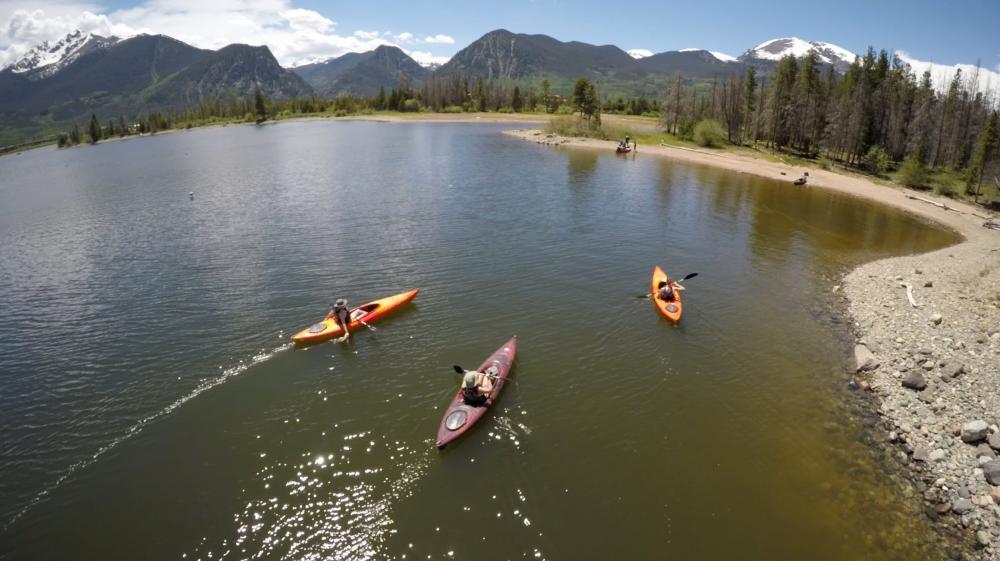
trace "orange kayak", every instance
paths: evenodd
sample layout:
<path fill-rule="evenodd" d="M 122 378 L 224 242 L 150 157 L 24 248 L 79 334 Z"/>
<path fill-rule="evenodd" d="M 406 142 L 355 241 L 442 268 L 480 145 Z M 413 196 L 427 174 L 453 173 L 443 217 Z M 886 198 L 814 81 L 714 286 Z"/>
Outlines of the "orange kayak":
<path fill-rule="evenodd" d="M 369 324 L 379 319 L 412 300 L 417 295 L 419 288 L 410 291 L 401 293 L 364 304 L 351 309 L 351 316 L 352 320 L 349 324 L 349 330 L 354 331 L 362 326 L 361 320 Z M 293 335 L 290 339 L 297 344 L 308 344 L 322 341 L 343 335 L 343 330 L 333 318 L 324 318 L 323 320 Z"/>
<path fill-rule="evenodd" d="M 680 294 L 683 289 L 675 289 L 675 300 L 671 302 L 667 302 L 662 300 L 656 296 L 658 289 L 658 284 L 666 279 L 667 275 L 659 266 L 655 266 L 653 270 L 651 285 L 651 292 L 654 303 L 659 312 L 668 319 L 675 324 L 678 323 L 683 312 L 683 308 Z"/>

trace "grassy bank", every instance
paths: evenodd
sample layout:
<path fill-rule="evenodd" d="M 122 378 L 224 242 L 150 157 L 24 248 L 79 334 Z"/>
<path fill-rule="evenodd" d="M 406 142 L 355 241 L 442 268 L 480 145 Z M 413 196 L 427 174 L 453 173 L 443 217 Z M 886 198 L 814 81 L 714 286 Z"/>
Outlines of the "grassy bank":
<path fill-rule="evenodd" d="M 900 164 L 879 174 L 873 174 L 860 167 L 845 164 L 826 156 L 810 157 L 770 148 L 763 144 L 748 146 L 730 144 L 725 138 L 715 138 L 709 143 L 665 132 L 657 119 L 644 117 L 603 116 L 600 122 L 587 120 L 578 116 L 555 116 L 550 118 L 542 130 L 547 133 L 572 138 L 591 138 L 601 140 L 621 140 L 627 136 L 637 142 L 640 152 L 643 145 L 665 146 L 700 150 L 710 152 L 739 154 L 795 166 L 832 171 L 848 175 L 864 177 L 877 183 L 902 187 L 921 189 L 958 200 L 975 203 L 973 196 L 966 194 L 965 178 L 963 173 L 947 168 L 927 169 L 925 183 L 919 186 L 907 185 Z M 978 203 L 987 208 L 1000 209 L 1000 185 L 990 184 L 984 181 Z"/>

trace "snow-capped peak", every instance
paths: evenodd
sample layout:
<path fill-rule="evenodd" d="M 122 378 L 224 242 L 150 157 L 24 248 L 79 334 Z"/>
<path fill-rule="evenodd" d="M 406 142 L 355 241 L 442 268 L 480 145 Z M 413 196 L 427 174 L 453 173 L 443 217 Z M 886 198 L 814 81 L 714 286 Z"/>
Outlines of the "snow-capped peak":
<path fill-rule="evenodd" d="M 118 41 L 116 37 L 106 38 L 77 30 L 54 43 L 46 41 L 33 48 L 9 67 L 13 73 L 29 73 L 30 78 L 37 79 L 50 76 L 74 61 L 81 55 L 93 48 L 99 48 L 108 46 Z"/>
<path fill-rule="evenodd" d="M 722 62 L 735 62 L 739 59 L 730 55 L 716 51 L 708 51 L 704 49 L 696 48 L 684 48 L 679 50 L 679 52 L 692 52 L 703 51 L 707 52 L 713 56 L 713 57 Z"/>
<path fill-rule="evenodd" d="M 628 55 L 635 59 L 639 59 L 648 57 L 653 55 L 654 53 L 646 49 L 631 49 L 627 51 Z"/>
<path fill-rule="evenodd" d="M 788 55 L 792 55 L 798 58 L 804 56 L 811 50 L 815 50 L 821 62 L 829 64 L 851 64 L 857 56 L 846 49 L 830 43 L 815 41 L 808 41 L 795 37 L 788 37 L 769 40 L 756 46 L 745 53 L 743 58 L 753 58 L 776 61 Z"/>
<path fill-rule="evenodd" d="M 727 54 L 715 51 L 709 51 L 714 57 L 723 62 L 733 62 L 737 61 L 737 58 Z"/>

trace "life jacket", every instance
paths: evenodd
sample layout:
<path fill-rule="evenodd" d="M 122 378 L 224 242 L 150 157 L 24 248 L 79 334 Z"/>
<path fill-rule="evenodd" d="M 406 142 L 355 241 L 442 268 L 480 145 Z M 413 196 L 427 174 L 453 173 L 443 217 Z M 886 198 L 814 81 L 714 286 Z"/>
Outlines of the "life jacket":
<path fill-rule="evenodd" d="M 344 325 L 348 325 L 351 322 L 350 311 L 347 307 L 343 307 L 334 311 L 334 315 L 336 319 Z"/>
<path fill-rule="evenodd" d="M 463 387 L 462 390 L 463 401 L 468 405 L 475 406 L 479 406 L 484 404 L 489 396 L 479 393 L 478 386 L 470 388 L 468 387 Z"/>
<path fill-rule="evenodd" d="M 658 290 L 657 295 L 661 300 L 670 302 L 676 300 L 676 289 L 672 285 L 672 283 L 668 283 L 667 285 L 662 288 Z"/>

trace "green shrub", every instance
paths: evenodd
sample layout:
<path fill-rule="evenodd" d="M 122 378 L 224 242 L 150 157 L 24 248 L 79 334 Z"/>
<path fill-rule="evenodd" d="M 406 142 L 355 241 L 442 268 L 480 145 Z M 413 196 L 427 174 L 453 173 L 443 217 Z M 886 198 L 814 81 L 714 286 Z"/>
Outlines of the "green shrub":
<path fill-rule="evenodd" d="M 926 188 L 929 182 L 929 171 L 926 166 L 914 155 L 910 155 L 905 158 L 900 168 L 898 179 L 904 185 L 915 188 Z"/>
<path fill-rule="evenodd" d="M 348 115 L 348 112 L 344 109 L 339 109 L 334 112 L 334 116 L 337 117 L 344 117 Z"/>
<path fill-rule="evenodd" d="M 450 105 L 442 108 L 440 112 L 443 113 L 464 113 L 465 109 L 461 106 L 454 105 Z"/>
<path fill-rule="evenodd" d="M 955 197 L 956 193 L 955 189 L 950 183 L 946 182 L 940 182 L 935 185 L 934 192 L 939 195 L 944 196 L 951 198 Z"/>
<path fill-rule="evenodd" d="M 567 104 L 565 104 L 558 107 L 555 112 L 556 115 L 573 115 L 575 111 L 573 107 Z"/>
<path fill-rule="evenodd" d="M 545 132 L 568 137 L 583 137 L 604 139 L 608 139 L 608 133 L 593 121 L 589 122 L 581 117 L 571 116 L 558 116 L 550 119 L 548 123 L 544 128 Z"/>
<path fill-rule="evenodd" d="M 823 170 L 829 170 L 833 167 L 833 162 L 825 156 L 821 156 L 823 157 L 818 158 L 817 163 L 818 167 Z"/>
<path fill-rule="evenodd" d="M 694 128 L 696 124 L 694 120 L 690 118 L 682 118 L 677 125 L 677 129 L 676 136 L 680 139 L 688 141 L 692 141 Z"/>
<path fill-rule="evenodd" d="M 497 109 L 497 113 L 505 113 L 509 114 L 510 113 L 514 113 L 514 111 L 512 107 L 506 106 L 504 106 Z"/>
<path fill-rule="evenodd" d="M 400 105 L 400 110 L 404 112 L 419 112 L 421 108 L 419 102 L 415 99 L 407 99 Z"/>
<path fill-rule="evenodd" d="M 726 138 L 726 133 L 722 126 L 718 121 L 711 119 L 705 119 L 698 122 L 693 128 L 692 138 L 699 146 L 706 147 L 718 147 L 722 146 Z"/>
<path fill-rule="evenodd" d="M 874 175 L 879 176 L 884 174 L 888 170 L 891 163 L 891 159 L 883 147 L 877 145 L 871 147 L 863 159 L 863 166 L 865 170 Z"/>

